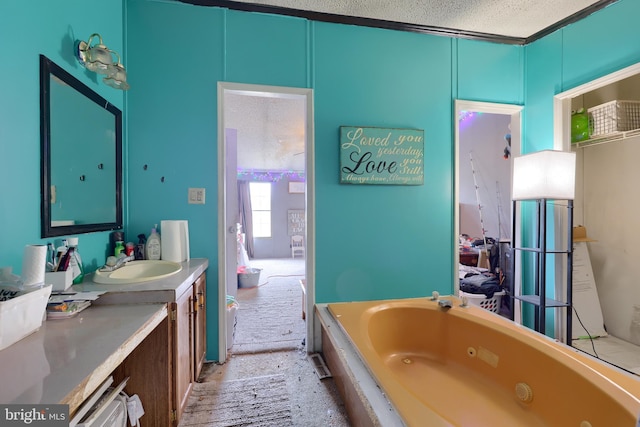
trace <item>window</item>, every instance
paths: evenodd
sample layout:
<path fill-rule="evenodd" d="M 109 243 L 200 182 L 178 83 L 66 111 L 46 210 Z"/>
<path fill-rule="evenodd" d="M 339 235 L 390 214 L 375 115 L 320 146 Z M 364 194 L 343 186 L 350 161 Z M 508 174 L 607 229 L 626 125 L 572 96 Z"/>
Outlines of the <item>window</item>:
<path fill-rule="evenodd" d="M 271 237 L 271 183 L 251 182 L 250 185 L 250 193 L 253 221 L 253 233 L 254 237 Z"/>

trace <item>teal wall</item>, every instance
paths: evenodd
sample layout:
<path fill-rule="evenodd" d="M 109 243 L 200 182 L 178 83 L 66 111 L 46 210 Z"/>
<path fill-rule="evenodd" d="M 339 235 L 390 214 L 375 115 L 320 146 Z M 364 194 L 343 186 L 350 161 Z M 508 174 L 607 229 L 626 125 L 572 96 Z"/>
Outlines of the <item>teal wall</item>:
<path fill-rule="evenodd" d="M 11 265 L 20 272 L 22 245 L 40 243 L 40 160 L 38 54 L 45 54 L 125 112 L 125 215 L 127 238 L 132 239 L 163 219 L 189 219 L 192 256 L 209 258 L 208 359 L 217 358 L 217 87 L 219 81 L 313 88 L 315 100 L 317 301 L 322 302 L 428 295 L 433 289 L 445 293 L 452 291 L 453 211 L 453 99 L 524 104 L 524 151 L 552 147 L 552 96 L 557 93 L 640 60 L 640 46 L 632 17 L 640 16 L 640 4 L 634 0 L 624 0 L 526 47 L 309 21 L 303 19 L 202 7 L 157 0 L 103 0 L 94 4 L 102 11 L 86 20 L 87 1 L 7 0 L 0 2 L 0 53 L 13 64 L 0 69 L 3 86 L 0 101 L 0 194 L 4 197 L 0 207 L 0 265 Z M 423 128 L 425 132 L 425 185 L 416 187 L 348 186 L 338 184 L 338 128 L 342 125 L 356 125 Z M 93 32 L 100 32 L 109 46 L 122 54 L 132 88 L 127 94 L 109 88 L 78 65 L 71 54 L 74 38 L 87 38 Z M 81 254 L 92 263 L 103 263 L 109 233 L 93 233 L 80 236 Z M 187 188 L 204 187 L 208 191 L 207 205 L 187 205 Z"/>
<path fill-rule="evenodd" d="M 446 294 L 452 292 L 453 210 L 453 101 L 456 97 L 485 101 L 523 103 L 523 47 L 492 44 L 403 32 L 307 21 L 303 19 L 158 1 L 130 0 L 127 9 L 127 67 L 132 87 L 128 94 L 129 234 L 143 232 L 162 219 L 181 218 L 190 220 L 191 256 L 209 258 L 208 293 L 208 358 L 217 358 L 217 155 L 217 81 L 310 88 L 314 89 L 316 194 L 316 302 L 324 302 L 424 296 L 435 290 Z M 339 185 L 339 127 L 344 125 L 421 128 L 425 130 L 425 186 Z M 187 205 L 186 196 L 188 187 L 206 187 L 208 195 L 206 205 Z"/>
<path fill-rule="evenodd" d="M 443 124 L 451 121 L 451 39 L 425 36 L 415 34 L 321 23 L 313 25 L 313 85 L 315 101 L 316 151 L 316 301 L 321 302 L 424 296 L 435 290 L 446 292 L 451 290 L 452 213 L 451 187 L 452 130 Z M 341 125 L 425 129 L 424 156 L 424 186 L 339 185 L 339 129 Z M 423 249 L 432 245 L 437 254 Z"/>
<path fill-rule="evenodd" d="M 39 55 L 43 54 L 62 67 L 120 109 L 124 108 L 124 94 L 105 86 L 96 75 L 85 70 L 74 58 L 74 41 L 78 39 L 87 40 L 92 33 L 99 32 L 108 46 L 122 55 L 124 49 L 123 26 L 123 0 L 103 0 L 99 1 L 71 0 L 50 1 L 46 0 L 2 0 L 0 4 L 0 55 L 6 63 L 0 70 L 0 169 L 0 266 L 12 266 L 15 273 L 21 273 L 23 249 L 25 245 L 60 241 L 60 239 L 40 239 L 40 126 L 39 79 Z M 109 233 L 92 233 L 79 235 L 79 248 L 85 263 L 95 266 L 104 264 Z M 101 13 L 93 13 L 98 6 Z"/>

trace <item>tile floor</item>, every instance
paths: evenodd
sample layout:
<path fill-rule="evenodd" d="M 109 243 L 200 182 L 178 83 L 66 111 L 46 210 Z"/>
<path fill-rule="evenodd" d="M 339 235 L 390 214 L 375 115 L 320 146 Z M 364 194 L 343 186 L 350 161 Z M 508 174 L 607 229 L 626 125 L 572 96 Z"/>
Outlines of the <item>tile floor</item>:
<path fill-rule="evenodd" d="M 596 338 L 592 341 L 587 339 L 573 340 L 573 347 L 592 355 L 596 355 L 600 358 L 610 363 L 640 376 L 640 346 L 636 345 L 610 335 L 605 337 Z"/>

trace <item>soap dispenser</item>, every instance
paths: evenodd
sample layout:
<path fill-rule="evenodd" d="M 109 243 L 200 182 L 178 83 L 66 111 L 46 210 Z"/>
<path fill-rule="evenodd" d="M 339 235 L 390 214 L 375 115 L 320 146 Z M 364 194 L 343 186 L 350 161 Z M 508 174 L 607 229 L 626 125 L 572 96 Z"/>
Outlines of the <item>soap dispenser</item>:
<path fill-rule="evenodd" d="M 161 260 L 161 239 L 160 235 L 157 231 L 157 223 L 152 230 L 147 240 L 146 245 L 145 252 L 147 260 Z"/>

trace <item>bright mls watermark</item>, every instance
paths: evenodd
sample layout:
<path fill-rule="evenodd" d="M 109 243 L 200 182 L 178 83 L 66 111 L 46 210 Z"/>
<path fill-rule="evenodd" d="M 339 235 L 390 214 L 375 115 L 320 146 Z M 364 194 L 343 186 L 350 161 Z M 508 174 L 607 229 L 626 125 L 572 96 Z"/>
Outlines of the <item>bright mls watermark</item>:
<path fill-rule="evenodd" d="M 22 426 L 26 425 L 48 427 L 68 427 L 69 423 L 69 406 L 60 404 L 46 405 L 42 405 L 0 404 L 0 427 L 9 426 Z"/>

